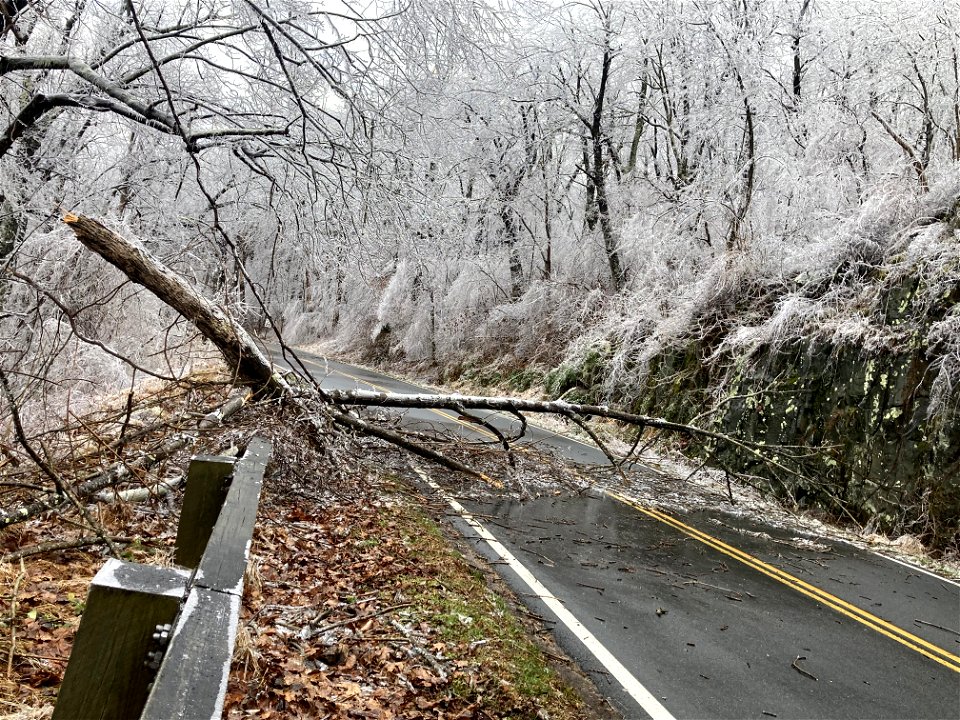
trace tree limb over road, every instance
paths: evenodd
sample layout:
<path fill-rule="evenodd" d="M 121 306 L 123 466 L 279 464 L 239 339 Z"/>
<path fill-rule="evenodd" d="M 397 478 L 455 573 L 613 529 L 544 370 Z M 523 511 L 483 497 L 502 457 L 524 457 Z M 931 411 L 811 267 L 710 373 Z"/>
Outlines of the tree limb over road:
<path fill-rule="evenodd" d="M 724 444 L 750 454 L 778 470 L 793 474 L 797 472 L 783 464 L 783 448 L 767 448 L 761 444 L 745 442 L 729 435 L 659 418 L 634 414 L 604 406 L 576 404 L 560 401 L 541 401 L 517 398 L 418 394 L 409 395 L 379 392 L 322 390 L 301 375 L 302 383 L 292 384 L 275 369 L 239 323 L 207 300 L 183 278 L 137 245 L 127 240 L 97 221 L 80 215 L 68 214 L 64 218 L 82 244 L 125 273 L 132 281 L 141 284 L 195 325 L 202 334 L 219 349 L 225 361 L 239 379 L 294 405 L 307 417 L 313 436 L 321 436 L 325 423 L 316 415 L 323 414 L 327 421 L 359 433 L 379 438 L 453 470 L 491 481 L 487 476 L 393 431 L 345 412 L 344 406 L 361 406 L 466 410 L 489 410 L 507 412 L 522 419 L 523 412 L 549 413 L 563 416 L 580 424 L 587 416 L 604 417 L 638 427 L 678 433 L 703 441 Z M 613 462 L 611 454 L 593 434 L 593 439 Z"/>

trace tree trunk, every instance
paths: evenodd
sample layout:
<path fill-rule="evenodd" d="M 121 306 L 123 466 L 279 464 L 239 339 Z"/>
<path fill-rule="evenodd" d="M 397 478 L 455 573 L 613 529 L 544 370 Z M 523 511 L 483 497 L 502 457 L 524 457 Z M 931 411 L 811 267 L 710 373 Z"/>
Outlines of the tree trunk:
<path fill-rule="evenodd" d="M 595 200 L 595 195 L 594 172 L 592 168 L 590 148 L 590 140 L 585 134 L 582 138 L 582 161 L 585 178 L 584 213 L 584 219 L 588 231 L 594 231 L 597 221 L 597 212 Z"/>
<path fill-rule="evenodd" d="M 68 213 L 63 219 L 73 230 L 81 243 L 127 275 L 131 280 L 143 286 L 195 325 L 203 335 L 217 346 L 231 371 L 244 381 L 263 389 L 282 390 L 287 389 L 287 383 L 280 377 L 246 331 L 235 321 L 203 297 L 180 276 L 160 263 L 144 250 L 128 241 L 91 218 Z"/>
<path fill-rule="evenodd" d="M 801 41 L 803 34 L 803 23 L 804 17 L 809 8 L 811 0 L 803 0 L 796 23 L 792 40 L 793 59 L 792 88 L 793 102 L 791 110 L 797 112 L 799 109 L 802 93 L 802 84 L 803 64 L 801 54 Z"/>
<path fill-rule="evenodd" d="M 620 256 L 618 239 L 610 217 L 605 174 L 606 166 L 603 156 L 604 137 L 602 124 L 606 91 L 613 57 L 608 34 L 602 61 L 600 82 L 594 104 L 592 123 L 590 127 L 590 133 L 593 158 L 592 176 L 594 192 L 595 212 L 594 219 L 599 222 L 612 280 L 613 290 L 618 293 L 625 287 L 627 278 Z"/>

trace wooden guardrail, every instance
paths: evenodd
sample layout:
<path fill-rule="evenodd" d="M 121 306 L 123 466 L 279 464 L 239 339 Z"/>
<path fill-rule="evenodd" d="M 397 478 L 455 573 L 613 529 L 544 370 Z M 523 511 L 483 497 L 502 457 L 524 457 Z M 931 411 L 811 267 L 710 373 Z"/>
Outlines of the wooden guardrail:
<path fill-rule="evenodd" d="M 240 459 L 217 456 L 196 456 L 190 465 L 175 547 L 176 567 L 164 568 L 110 559 L 93 580 L 53 715 L 54 720 L 137 718 L 144 720 L 191 720 L 221 716 L 239 616 L 243 582 L 264 472 L 272 450 L 271 442 L 254 437 Z"/>

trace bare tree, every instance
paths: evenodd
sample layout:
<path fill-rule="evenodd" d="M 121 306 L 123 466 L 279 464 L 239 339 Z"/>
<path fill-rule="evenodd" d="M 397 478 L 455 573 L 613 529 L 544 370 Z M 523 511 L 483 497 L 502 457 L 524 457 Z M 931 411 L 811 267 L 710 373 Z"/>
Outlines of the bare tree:
<path fill-rule="evenodd" d="M 613 7 L 600 2 L 590 4 L 590 10 L 599 23 L 598 38 L 580 37 L 576 40 L 586 42 L 586 53 L 599 53 L 599 58 L 584 57 L 570 69 L 572 77 L 562 68 L 559 72 L 559 81 L 569 95 L 565 103 L 579 123 L 582 140 L 582 170 L 585 181 L 584 223 L 588 232 L 600 227 L 606 261 L 609 268 L 612 290 L 617 293 L 624 289 L 627 281 L 627 271 L 621 256 L 620 239 L 611 212 L 608 179 L 610 160 L 609 148 L 611 141 L 609 132 L 610 106 L 617 89 L 612 78 L 612 72 L 617 53 L 614 44 L 618 36 L 619 30 Z"/>

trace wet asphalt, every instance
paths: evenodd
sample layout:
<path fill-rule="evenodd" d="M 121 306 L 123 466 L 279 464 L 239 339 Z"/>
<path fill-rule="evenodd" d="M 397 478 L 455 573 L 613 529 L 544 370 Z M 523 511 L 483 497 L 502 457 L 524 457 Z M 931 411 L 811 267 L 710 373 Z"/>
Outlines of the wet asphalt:
<path fill-rule="evenodd" d="M 467 504 L 493 532 L 638 679 L 677 718 L 952 718 L 960 715 L 960 674 L 811 598 L 605 495 Z M 957 634 L 913 622 L 915 618 L 947 628 L 958 627 L 960 588 L 846 545 L 823 543 L 828 549 L 807 550 L 773 544 L 714 524 L 714 520 L 777 536 L 778 530 L 715 513 L 697 512 L 682 520 L 827 590 L 831 594 L 889 620 L 900 619 L 905 630 L 956 654 L 960 652 Z M 626 717 L 646 717 L 562 626 L 555 629 L 559 641 Z M 537 597 L 524 599 L 537 613 L 550 616 Z M 523 590 L 508 568 L 497 566 L 517 590 Z M 482 542 L 476 550 L 495 561 Z"/>
<path fill-rule="evenodd" d="M 651 516 L 600 491 L 521 500 L 461 501 L 676 718 L 960 718 L 960 585 L 850 545 L 819 538 L 796 538 L 795 533 L 722 512 L 700 511 L 670 518 Z M 552 627 L 557 640 L 626 719 L 648 717 L 547 608 L 463 521 L 453 522 L 515 590 L 527 606 Z M 424 388 L 371 371 L 300 352 L 309 372 L 327 388 L 425 392 Z M 606 458 L 598 449 L 533 426 L 527 440 L 583 464 L 605 464 Z M 441 428 L 471 440 L 477 431 L 448 413 L 413 409 L 404 413 L 406 427 Z M 488 420 L 504 431 L 514 427 L 514 419 L 490 413 Z"/>

